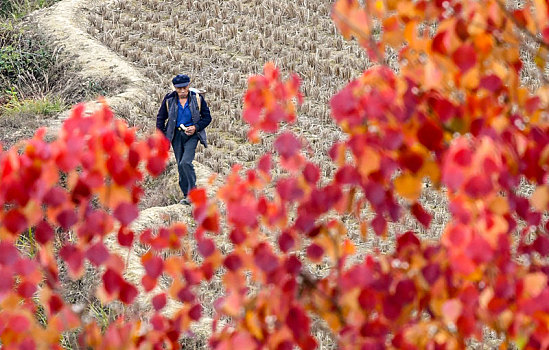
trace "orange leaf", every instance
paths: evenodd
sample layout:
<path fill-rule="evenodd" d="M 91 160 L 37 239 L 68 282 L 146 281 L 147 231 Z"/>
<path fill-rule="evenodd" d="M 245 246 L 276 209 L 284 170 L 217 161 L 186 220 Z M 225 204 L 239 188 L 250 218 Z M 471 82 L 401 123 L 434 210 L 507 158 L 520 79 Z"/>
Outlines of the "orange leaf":
<path fill-rule="evenodd" d="M 411 201 L 414 201 L 418 199 L 421 193 L 422 187 L 422 179 L 413 175 L 409 173 L 404 173 L 397 178 L 394 182 L 397 193 L 403 197 Z"/>
<path fill-rule="evenodd" d="M 541 212 L 545 212 L 548 208 L 549 200 L 549 186 L 547 185 L 539 185 L 535 190 L 530 199 L 531 205 L 537 210 Z"/>
<path fill-rule="evenodd" d="M 533 298 L 537 297 L 543 290 L 547 288 L 547 284 L 548 278 L 543 272 L 533 272 L 535 273 L 530 273 L 525 276 L 523 282 L 524 280 L 524 292 L 528 297 Z"/>

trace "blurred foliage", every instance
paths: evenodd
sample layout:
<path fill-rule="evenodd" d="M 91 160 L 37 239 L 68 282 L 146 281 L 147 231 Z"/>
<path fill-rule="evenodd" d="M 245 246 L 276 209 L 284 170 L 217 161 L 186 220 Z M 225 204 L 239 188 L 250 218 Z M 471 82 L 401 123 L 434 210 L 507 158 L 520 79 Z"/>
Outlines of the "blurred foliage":
<path fill-rule="evenodd" d="M 9 18 L 18 19 L 37 9 L 42 8 L 49 6 L 60 0 L 0 0 L 0 18 L 4 19 Z"/>

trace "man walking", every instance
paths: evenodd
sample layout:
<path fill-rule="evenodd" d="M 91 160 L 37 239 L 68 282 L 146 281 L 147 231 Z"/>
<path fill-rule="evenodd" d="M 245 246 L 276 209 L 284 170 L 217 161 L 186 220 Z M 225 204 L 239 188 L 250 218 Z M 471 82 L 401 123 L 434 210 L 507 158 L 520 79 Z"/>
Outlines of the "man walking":
<path fill-rule="evenodd" d="M 182 204 L 191 205 L 187 196 L 190 190 L 196 187 L 196 176 L 192 162 L 194 160 L 196 147 L 199 141 L 207 148 L 207 142 L 205 128 L 210 124 L 211 120 L 210 110 L 203 96 L 199 95 L 190 88 L 190 76 L 180 74 L 174 77 L 172 81 L 175 91 L 169 93 L 164 97 L 157 116 L 156 126 L 170 141 L 172 145 L 178 167 L 180 189 L 183 193 L 183 199 L 179 202 Z"/>

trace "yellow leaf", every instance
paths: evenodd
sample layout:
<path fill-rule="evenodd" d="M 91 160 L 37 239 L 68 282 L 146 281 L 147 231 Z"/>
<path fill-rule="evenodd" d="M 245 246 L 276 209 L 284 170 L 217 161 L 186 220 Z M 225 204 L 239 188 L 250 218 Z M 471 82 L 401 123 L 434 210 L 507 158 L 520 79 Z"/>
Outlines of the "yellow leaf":
<path fill-rule="evenodd" d="M 246 312 L 245 320 L 247 328 L 253 336 L 254 335 L 257 339 L 261 340 L 263 339 L 263 335 L 261 329 L 261 325 L 258 318 L 256 313 L 249 311 Z"/>
<path fill-rule="evenodd" d="M 416 201 L 420 194 L 421 194 L 422 184 L 421 178 L 408 173 L 404 173 L 398 177 L 395 181 L 395 188 L 398 194 L 407 199 L 411 201 Z"/>
<path fill-rule="evenodd" d="M 376 13 L 378 16 L 382 16 L 385 12 L 385 10 L 383 1 L 379 0 L 377 0 L 375 3 L 375 7 Z"/>
<path fill-rule="evenodd" d="M 549 199 L 549 186 L 547 185 L 540 185 L 542 186 L 538 186 L 532 195 L 530 199 L 531 205 L 537 210 L 541 212 L 542 212 L 548 209 Z"/>
<path fill-rule="evenodd" d="M 533 298 L 538 296 L 547 286 L 547 277 L 544 273 L 540 272 L 531 273 L 527 274 L 524 278 L 524 292 L 526 296 Z"/>

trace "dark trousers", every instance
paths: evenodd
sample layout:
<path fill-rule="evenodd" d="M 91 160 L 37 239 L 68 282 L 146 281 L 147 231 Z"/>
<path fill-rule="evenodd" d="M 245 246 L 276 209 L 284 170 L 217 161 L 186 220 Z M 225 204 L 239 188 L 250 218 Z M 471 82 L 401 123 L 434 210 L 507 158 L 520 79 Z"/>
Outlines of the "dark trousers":
<path fill-rule="evenodd" d="M 194 160 L 196 147 L 199 140 L 196 133 L 190 136 L 187 135 L 182 131 L 176 129 L 172 145 L 175 155 L 178 167 L 179 179 L 179 186 L 185 197 L 187 196 L 190 190 L 196 187 L 196 175 L 192 161 Z"/>

